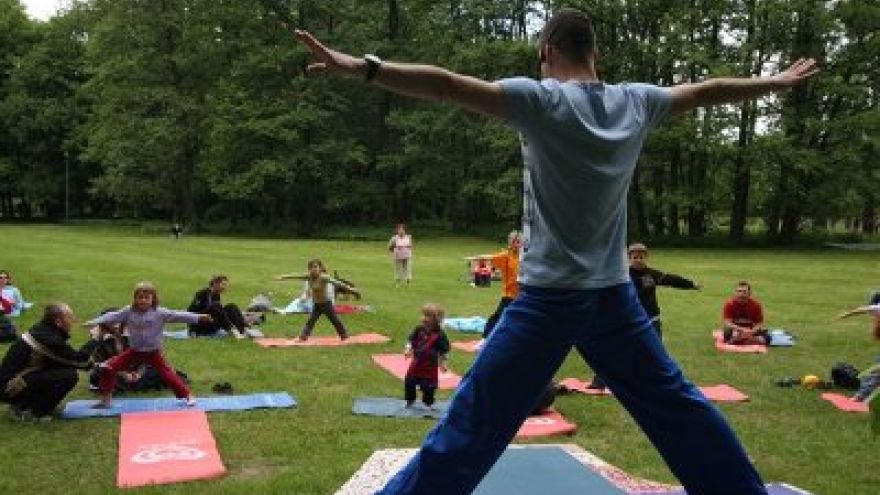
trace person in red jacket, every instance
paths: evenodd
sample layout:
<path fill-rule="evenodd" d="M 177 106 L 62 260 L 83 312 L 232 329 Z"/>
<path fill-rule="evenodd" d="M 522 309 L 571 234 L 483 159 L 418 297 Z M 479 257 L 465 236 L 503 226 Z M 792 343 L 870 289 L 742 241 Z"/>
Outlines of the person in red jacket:
<path fill-rule="evenodd" d="M 723 337 L 725 343 L 737 345 L 762 344 L 766 345 L 770 343 L 770 338 L 767 330 L 764 326 L 764 318 L 762 306 L 756 299 L 752 297 L 750 284 L 746 281 L 741 281 L 737 284 L 734 296 L 726 301 L 723 308 Z"/>

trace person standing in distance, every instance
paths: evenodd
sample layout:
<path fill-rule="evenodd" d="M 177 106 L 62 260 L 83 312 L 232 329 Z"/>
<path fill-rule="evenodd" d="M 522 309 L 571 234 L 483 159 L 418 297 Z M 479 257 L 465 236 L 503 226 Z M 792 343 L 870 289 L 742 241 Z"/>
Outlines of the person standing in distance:
<path fill-rule="evenodd" d="M 626 195 L 646 134 L 670 115 L 685 113 L 701 106 L 735 102 L 790 88 L 817 72 L 814 60 L 799 60 L 778 75 L 748 79 L 723 78 L 665 88 L 646 84 L 607 84 L 596 73 L 597 46 L 591 20 L 580 11 L 565 9 L 555 13 L 542 30 L 537 48 L 543 80 L 519 77 L 490 82 L 429 65 L 384 62 L 374 56 L 355 57 L 324 46 L 308 32 L 299 30 L 294 33 L 318 61 L 309 66 L 310 73 L 333 73 L 360 78 L 395 93 L 454 105 L 502 120 L 520 133 L 525 164 L 523 254 L 519 275 L 520 295 L 507 307 L 494 332 L 463 379 L 446 414 L 430 432 L 416 456 L 386 484 L 381 494 L 470 494 L 506 448 L 573 345 L 606 383 L 647 435 L 689 494 L 766 494 L 764 484 L 726 420 L 686 378 L 664 348 L 629 280 L 626 258 Z"/>

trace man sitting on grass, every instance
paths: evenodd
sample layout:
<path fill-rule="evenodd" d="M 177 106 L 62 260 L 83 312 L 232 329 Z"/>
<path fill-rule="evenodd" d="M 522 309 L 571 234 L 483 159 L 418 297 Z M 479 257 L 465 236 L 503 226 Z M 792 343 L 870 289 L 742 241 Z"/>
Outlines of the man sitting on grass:
<path fill-rule="evenodd" d="M 769 345 L 770 337 L 767 330 L 763 324 L 764 320 L 762 306 L 755 298 L 751 297 L 751 287 L 747 281 L 740 281 L 737 285 L 734 296 L 726 301 L 723 308 L 723 338 L 725 343 L 736 345 L 750 345 L 754 344 Z"/>

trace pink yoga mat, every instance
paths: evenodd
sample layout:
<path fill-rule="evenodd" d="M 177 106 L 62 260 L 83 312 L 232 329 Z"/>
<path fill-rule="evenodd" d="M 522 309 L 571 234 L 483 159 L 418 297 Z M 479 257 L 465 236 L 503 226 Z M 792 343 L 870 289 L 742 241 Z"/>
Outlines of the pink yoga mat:
<path fill-rule="evenodd" d="M 328 347 L 352 345 L 363 344 L 376 344 L 389 342 L 390 338 L 380 334 L 372 333 L 366 333 L 349 336 L 349 338 L 343 341 L 337 336 L 311 336 L 307 341 L 301 341 L 295 338 L 266 338 L 256 339 L 255 342 L 262 347 Z"/>
<path fill-rule="evenodd" d="M 850 412 L 865 413 L 869 412 L 868 404 L 864 402 L 855 401 L 846 396 L 835 393 L 826 392 L 821 394 L 821 398 L 831 403 L 834 407 L 843 411 Z"/>
<path fill-rule="evenodd" d="M 542 414 L 528 417 L 520 428 L 516 436 L 518 438 L 529 438 L 562 434 L 570 435 L 574 433 L 577 429 L 576 425 L 568 422 L 561 414 L 554 410 L 550 409 Z"/>
<path fill-rule="evenodd" d="M 478 351 L 478 344 L 483 340 L 471 340 L 469 341 L 461 341 L 452 343 L 452 347 L 466 352 L 474 353 Z"/>
<path fill-rule="evenodd" d="M 708 399 L 717 402 L 739 402 L 746 401 L 750 398 L 745 394 L 731 386 L 724 384 L 709 386 L 698 387 Z"/>
<path fill-rule="evenodd" d="M 122 487 L 135 487 L 153 484 L 162 484 L 218 477 L 226 473 L 204 411 L 198 410 L 146 413 L 127 413 L 122 415 L 119 449 L 117 486 Z"/>
<path fill-rule="evenodd" d="M 410 359 L 401 354 L 377 354 L 372 356 L 373 361 L 378 365 L 395 376 L 402 380 L 405 378 L 406 372 L 410 364 Z M 439 375 L 439 389 L 446 390 L 452 390 L 458 387 L 461 377 L 450 371 L 444 372 L 441 371 Z"/>
<path fill-rule="evenodd" d="M 723 335 L 721 331 L 713 331 L 713 337 L 716 349 L 721 352 L 744 353 L 758 353 L 762 354 L 768 352 L 767 346 L 755 344 L 747 345 L 736 345 L 728 344 L 723 342 Z"/>
<path fill-rule="evenodd" d="M 724 384 L 712 386 L 699 387 L 706 397 L 710 400 L 718 402 L 738 402 L 748 400 L 748 396 L 731 386 Z M 587 388 L 587 383 L 574 378 L 566 378 L 558 384 L 569 390 L 589 395 L 612 395 L 610 389 L 593 389 Z"/>
<path fill-rule="evenodd" d="M 569 390 L 589 395 L 611 395 L 610 390 L 606 388 L 602 389 L 595 389 L 587 388 L 588 383 L 579 380 L 575 378 L 567 378 L 558 383 L 562 386 Z"/>

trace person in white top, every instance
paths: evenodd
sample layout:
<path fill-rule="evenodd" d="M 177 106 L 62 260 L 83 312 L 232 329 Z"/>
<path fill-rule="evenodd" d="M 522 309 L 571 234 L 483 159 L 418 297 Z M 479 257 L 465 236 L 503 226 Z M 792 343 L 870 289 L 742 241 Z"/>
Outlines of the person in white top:
<path fill-rule="evenodd" d="M 391 253 L 394 265 L 395 285 L 400 287 L 401 283 L 410 284 L 412 277 L 412 236 L 406 232 L 405 224 L 399 223 L 396 228 L 396 232 L 389 241 L 388 248 Z"/>

